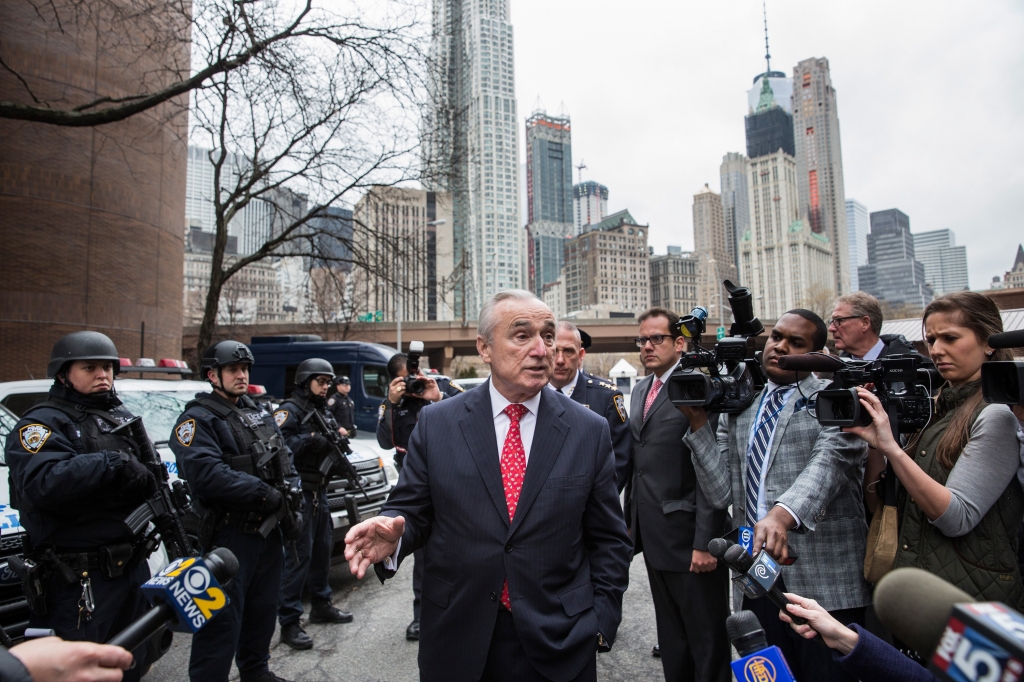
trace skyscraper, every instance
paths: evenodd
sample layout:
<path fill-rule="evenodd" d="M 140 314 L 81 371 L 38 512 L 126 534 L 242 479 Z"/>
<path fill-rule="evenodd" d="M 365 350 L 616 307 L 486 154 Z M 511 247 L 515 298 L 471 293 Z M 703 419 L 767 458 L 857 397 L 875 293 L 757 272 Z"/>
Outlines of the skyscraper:
<path fill-rule="evenodd" d="M 587 181 L 573 186 L 573 199 L 575 234 L 579 235 L 585 225 L 595 225 L 601 222 L 607 215 L 608 187 L 593 181 Z"/>
<path fill-rule="evenodd" d="M 667 255 L 650 255 L 650 273 L 651 305 L 667 308 L 681 315 L 688 313 L 694 306 L 708 304 L 697 299 L 699 260 L 690 252 L 682 252 L 681 248 L 669 246 Z M 714 319 L 718 318 L 716 309 Z"/>
<path fill-rule="evenodd" d="M 793 125 L 793 118 L 788 112 L 777 104 L 768 78 L 762 78 L 763 85 L 760 99 L 756 110 L 745 118 L 747 155 L 750 159 L 766 155 L 781 149 L 791 156 L 795 155 Z"/>
<path fill-rule="evenodd" d="M 706 185 L 695 195 L 693 200 L 694 256 L 699 261 L 697 300 L 712 311 L 711 318 L 724 318 L 722 281 L 726 279 L 736 281 L 736 267 L 729 253 L 721 197 Z M 712 304 L 718 308 L 712 309 Z"/>
<path fill-rule="evenodd" d="M 740 237 L 749 229 L 750 219 L 747 183 L 747 158 L 742 154 L 735 152 L 725 154 L 720 168 L 721 198 L 728 252 L 730 258 L 737 268 L 738 280 L 742 278 L 738 245 Z"/>
<path fill-rule="evenodd" d="M 924 265 L 915 258 L 914 239 L 910 232 L 909 217 L 896 208 L 870 213 L 871 231 L 867 238 L 868 264 L 859 268 L 859 280 L 861 289 L 894 306 L 907 306 L 916 311 L 922 310 L 933 298 L 933 291 L 925 280 Z"/>
<path fill-rule="evenodd" d="M 792 156 L 781 150 L 750 161 L 748 181 L 751 226 L 740 239 L 743 284 L 754 291 L 756 313 L 764 319 L 776 319 L 787 310 L 799 307 L 817 309 L 830 306 L 834 298 L 832 248 L 826 236 L 812 231 L 800 217 L 796 176 L 796 162 Z"/>
<path fill-rule="evenodd" d="M 839 125 L 836 94 L 830 79 L 829 64 L 827 58 L 812 58 L 801 61 L 794 69 L 792 108 L 794 130 L 800 213 L 809 222 L 812 233 L 826 235 L 833 248 L 834 286 L 838 295 L 850 292 L 850 261 L 846 222 L 846 213 Z"/>
<path fill-rule="evenodd" d="M 846 199 L 846 214 L 848 245 L 848 251 L 851 265 L 850 272 L 850 291 L 856 291 L 860 289 L 858 271 L 859 267 L 868 263 L 867 250 L 867 236 L 870 231 L 870 222 L 867 208 L 861 203 L 855 199 Z"/>
<path fill-rule="evenodd" d="M 432 61 L 440 67 L 432 76 L 430 91 L 431 105 L 423 121 L 424 184 L 428 189 L 449 192 L 452 197 L 453 247 L 455 264 L 467 282 L 455 291 L 455 314 L 475 319 L 483 302 L 497 291 L 524 286 L 525 234 L 519 217 L 518 140 L 514 78 L 513 30 L 509 20 L 509 0 L 487 0 L 469 4 L 458 0 L 433 0 Z"/>
<path fill-rule="evenodd" d="M 933 289 L 935 295 L 939 296 L 947 293 L 969 289 L 969 282 L 966 246 L 956 246 L 954 233 L 950 230 L 937 230 L 913 235 L 915 258 L 924 265 L 925 280 Z"/>
<path fill-rule="evenodd" d="M 540 295 L 544 292 L 544 285 L 558 280 L 563 263 L 565 238 L 576 234 L 573 222 L 571 134 L 569 117 L 553 117 L 537 110 L 526 122 L 528 222 L 528 284 L 531 290 Z"/>

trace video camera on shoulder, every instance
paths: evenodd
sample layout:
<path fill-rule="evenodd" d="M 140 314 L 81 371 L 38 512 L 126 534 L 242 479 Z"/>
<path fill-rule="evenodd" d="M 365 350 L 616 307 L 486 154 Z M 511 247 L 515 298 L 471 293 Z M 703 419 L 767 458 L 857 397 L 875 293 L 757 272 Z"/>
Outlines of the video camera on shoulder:
<path fill-rule="evenodd" d="M 711 351 L 700 346 L 702 336 L 706 329 L 707 309 L 698 306 L 676 323 L 677 332 L 692 342 L 692 349 L 683 354 L 668 383 L 668 397 L 675 406 L 703 407 L 709 411 L 732 414 L 741 412 L 749 406 L 764 387 L 766 378 L 758 360 L 748 356 L 748 338 L 758 336 L 765 328 L 753 314 L 752 295 L 748 288 L 735 285 L 726 279 L 723 283 L 729 294 L 728 300 L 735 320 L 730 329 L 730 337 L 722 338 Z"/>
<path fill-rule="evenodd" d="M 419 363 L 420 358 L 424 350 L 424 345 L 422 341 L 411 341 L 409 347 L 406 365 L 407 375 L 404 379 L 406 387 L 406 393 L 415 396 L 420 396 L 427 390 L 427 383 L 422 377 L 418 376 L 420 368 Z"/>
<path fill-rule="evenodd" d="M 983 363 L 981 372 L 982 388 L 984 400 L 988 403 L 996 403 L 1012 405 L 1024 405 L 1024 361 L 1018 360 L 992 361 Z M 1024 329 L 991 335 L 988 339 L 988 345 L 995 349 L 1024 347 Z"/>

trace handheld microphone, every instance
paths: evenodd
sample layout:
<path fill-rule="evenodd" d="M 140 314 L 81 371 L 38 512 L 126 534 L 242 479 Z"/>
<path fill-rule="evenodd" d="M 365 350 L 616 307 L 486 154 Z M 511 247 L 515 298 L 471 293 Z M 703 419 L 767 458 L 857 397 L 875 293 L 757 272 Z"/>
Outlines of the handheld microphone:
<path fill-rule="evenodd" d="M 785 370 L 815 372 L 834 372 L 847 366 L 843 360 L 820 352 L 814 352 L 805 354 L 780 356 L 777 361 L 780 368 Z"/>
<path fill-rule="evenodd" d="M 996 349 L 1024 347 L 1024 329 L 994 334 L 988 337 L 987 342 L 991 348 Z"/>
<path fill-rule="evenodd" d="M 900 568 L 887 573 L 877 584 L 874 594 L 874 607 L 881 623 L 907 645 L 926 659 L 931 657 L 940 641 L 953 606 L 958 603 L 975 602 L 974 598 L 951 584 L 929 572 L 914 568 Z"/>
<path fill-rule="evenodd" d="M 183 557 L 172 562 L 156 575 L 140 587 L 153 607 L 107 643 L 122 647 L 129 651 L 133 651 L 166 626 L 175 631 L 193 633 L 199 630 L 227 604 L 229 600 L 220 586 L 228 584 L 238 571 L 239 565 L 236 556 L 227 548 L 217 548 L 203 557 Z"/>
<path fill-rule="evenodd" d="M 726 625 L 728 637 L 740 656 L 739 660 L 730 662 L 736 680 L 771 680 L 775 682 L 794 682 L 794 677 L 781 651 L 775 646 L 768 647 L 764 632 L 755 614 L 749 611 L 740 611 L 727 618 Z"/>
<path fill-rule="evenodd" d="M 806 619 L 790 614 L 785 607 L 791 603 L 776 584 L 781 571 L 780 565 L 765 550 L 761 550 L 756 557 L 752 557 L 743 547 L 722 538 L 715 538 L 709 544 L 709 553 L 723 561 L 727 566 L 738 574 L 733 580 L 748 598 L 755 599 L 767 596 L 778 608 L 786 613 L 796 624 L 807 624 Z"/>

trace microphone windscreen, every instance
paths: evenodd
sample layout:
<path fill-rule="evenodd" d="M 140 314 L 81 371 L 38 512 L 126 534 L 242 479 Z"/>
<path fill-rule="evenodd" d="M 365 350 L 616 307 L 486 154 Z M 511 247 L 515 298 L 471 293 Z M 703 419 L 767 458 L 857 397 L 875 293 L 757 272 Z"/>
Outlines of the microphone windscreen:
<path fill-rule="evenodd" d="M 726 618 L 727 635 L 730 641 L 737 650 L 741 658 L 761 650 L 766 649 L 768 645 L 764 631 L 755 614 L 750 611 L 742 610 Z"/>
<path fill-rule="evenodd" d="M 204 558 L 205 561 L 219 583 L 225 584 L 231 580 L 237 573 L 239 569 L 239 563 L 237 558 L 231 550 L 225 547 L 219 547 L 208 553 Z"/>
<path fill-rule="evenodd" d="M 809 353 L 796 355 L 786 355 L 778 357 L 778 364 L 781 369 L 797 371 L 822 372 L 833 372 L 846 367 L 846 363 L 836 357 L 818 353 Z"/>
<path fill-rule="evenodd" d="M 992 348 L 996 349 L 1024 347 L 1024 330 L 1012 331 L 994 334 L 988 337 L 988 345 Z"/>
<path fill-rule="evenodd" d="M 945 630 L 953 604 L 977 601 L 966 593 L 931 573 L 917 568 L 901 568 L 890 572 L 878 583 L 874 595 L 874 607 L 881 623 L 908 646 L 916 651 L 926 660 L 930 660 Z"/>
<path fill-rule="evenodd" d="M 714 538 L 709 542 L 708 551 L 711 555 L 717 559 L 722 559 L 731 544 L 734 544 L 724 538 Z"/>
<path fill-rule="evenodd" d="M 723 560 L 729 567 L 742 573 L 746 573 L 753 564 L 753 558 L 742 545 L 732 544 L 725 553 Z"/>

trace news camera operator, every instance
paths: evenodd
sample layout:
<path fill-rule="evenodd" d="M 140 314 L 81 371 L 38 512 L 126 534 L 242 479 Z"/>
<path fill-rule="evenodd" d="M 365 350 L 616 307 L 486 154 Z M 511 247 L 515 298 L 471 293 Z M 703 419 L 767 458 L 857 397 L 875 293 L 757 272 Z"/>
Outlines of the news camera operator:
<path fill-rule="evenodd" d="M 923 314 L 924 335 L 932 359 L 945 382 L 935 402 L 934 413 L 928 427 L 910 437 L 905 449 L 893 438 L 889 418 L 876 395 L 862 388 L 857 389 L 862 406 L 871 414 L 871 425 L 843 429 L 860 437 L 887 458 L 899 481 L 897 504 L 899 531 L 894 567 L 918 567 L 939 576 L 981 601 L 1000 601 L 1020 609 L 1024 592 L 1017 560 L 1017 532 L 1024 516 L 1024 492 L 1016 478 L 1021 452 L 1016 435 L 1018 421 L 1006 405 L 984 403 L 980 378 L 984 362 L 1009 359 L 1009 351 L 992 349 L 987 342 L 988 337 L 1003 330 L 1000 312 L 989 297 L 971 292 L 956 292 L 930 302 Z"/>
<path fill-rule="evenodd" d="M 808 409 L 809 397 L 828 383 L 806 372 L 783 371 L 777 363 L 780 357 L 822 350 L 828 337 L 825 323 L 812 311 L 794 309 L 780 316 L 770 334 L 760 363 L 769 381 L 756 400 L 737 414 L 721 414 L 716 432 L 712 431 L 707 410 L 701 407 L 679 407 L 691 425 L 682 442 L 691 450 L 696 476 L 707 499 L 717 508 L 733 507 L 734 525 L 753 527 L 755 551 L 763 546 L 775 558 L 786 561 L 792 548 L 799 558 L 793 565 L 783 566 L 780 581 L 790 589 L 813 597 L 842 622 L 863 623 L 865 606 L 870 603 L 870 593 L 862 574 L 867 529 L 861 489 L 867 446 L 837 427 L 822 427 Z M 762 623 L 769 643 L 781 649 L 798 680 L 854 680 L 820 647 L 803 639 L 779 622 L 776 609 L 769 600 L 744 598 L 743 608 L 754 612 Z"/>
<path fill-rule="evenodd" d="M 327 410 L 325 397 L 334 374 L 332 366 L 327 360 L 312 358 L 300 363 L 295 373 L 295 391 L 274 413 L 274 417 L 294 458 L 294 465 L 302 482 L 303 498 L 303 528 L 294 553 L 286 551 L 282 576 L 278 614 L 281 629 L 280 640 L 294 649 L 304 650 L 312 648 L 313 640 L 302 627 L 300 619 L 303 614 L 302 591 L 307 582 L 311 599 L 310 623 L 347 623 L 353 621 L 353 614 L 338 610 L 332 603 L 332 592 L 329 582 L 333 541 L 333 530 L 326 486 L 330 476 L 322 473 L 322 465 L 331 456 L 332 443 L 309 424 L 308 414 L 312 411 L 319 411 L 330 428 L 342 430 Z"/>
<path fill-rule="evenodd" d="M 230 602 L 215 618 L 193 635 L 189 673 L 192 682 L 226 682 L 235 657 L 241 682 L 285 682 L 268 669 L 280 585 L 285 540 L 293 544 L 301 534 L 302 525 L 300 480 L 291 462 L 291 454 L 272 415 L 248 398 L 249 370 L 255 359 L 247 346 L 237 341 L 221 341 L 205 349 L 201 361 L 201 371 L 214 390 L 196 395 L 179 418 L 168 442 L 203 514 L 199 540 L 203 551 L 225 546 L 236 555 L 241 569 L 224 590 Z"/>
<path fill-rule="evenodd" d="M 146 559 L 154 547 L 143 534 L 133 535 L 124 521 L 138 506 L 157 492 L 157 479 L 141 461 L 145 445 L 135 441 L 123 426 L 135 417 L 125 409 L 114 391 L 114 378 L 119 370 L 119 356 L 111 339 L 95 331 L 79 331 L 64 336 L 53 347 L 46 375 L 54 380 L 46 401 L 27 410 L 6 440 L 6 462 L 10 469 L 11 506 L 19 510 L 26 535 L 23 561 L 13 556 L 9 565 L 20 573 L 30 608 L 29 627 L 52 629 L 63 639 L 104 642 L 146 611 L 147 603 L 139 588 L 151 576 Z M 144 646 L 134 653 L 137 664 L 124 678 L 137 681 L 146 665 Z"/>
<path fill-rule="evenodd" d="M 411 434 L 418 420 L 420 411 L 427 405 L 463 393 L 464 389 L 446 378 L 435 379 L 425 376 L 419 368 L 419 358 L 423 351 L 423 343 L 414 341 L 410 343 L 410 354 L 397 353 L 391 357 L 387 365 L 388 376 L 392 378 L 388 388 L 388 395 L 380 408 L 377 429 L 377 439 L 379 446 L 385 449 L 395 448 L 395 467 L 401 472 Z M 414 595 L 414 619 L 406 629 L 406 638 L 411 641 L 419 640 L 421 591 L 423 576 L 423 554 L 421 549 L 414 553 L 413 587 Z"/>

